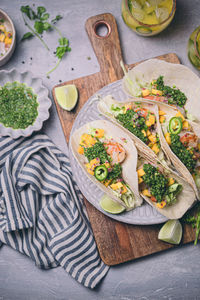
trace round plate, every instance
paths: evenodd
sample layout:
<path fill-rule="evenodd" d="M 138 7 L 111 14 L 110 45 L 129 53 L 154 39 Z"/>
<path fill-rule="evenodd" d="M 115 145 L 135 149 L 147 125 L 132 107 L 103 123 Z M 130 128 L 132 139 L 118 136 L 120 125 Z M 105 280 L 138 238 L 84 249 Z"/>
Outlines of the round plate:
<path fill-rule="evenodd" d="M 83 171 L 74 157 L 72 153 L 71 147 L 69 147 L 69 154 L 73 173 L 75 180 L 79 187 L 82 193 L 88 201 L 104 214 L 112 218 L 125 223 L 145 225 L 154 224 L 164 223 L 167 219 L 162 215 L 154 208 L 148 204 L 144 200 L 142 206 L 128 212 L 123 213 L 118 215 L 109 214 L 102 210 L 99 204 L 99 201 L 103 194 L 101 190 L 85 175 Z M 77 116 L 72 128 L 71 136 L 75 130 L 82 126 L 86 123 L 99 119 L 105 119 L 98 111 L 97 107 L 98 95 L 102 97 L 111 94 L 116 100 L 120 101 L 124 101 L 127 97 L 121 88 L 121 80 L 120 80 L 106 86 L 100 90 L 90 98 L 85 104 Z"/>
<path fill-rule="evenodd" d="M 0 86 L 4 85 L 8 82 L 12 82 L 16 81 L 21 83 L 25 83 L 27 86 L 32 88 L 33 92 L 33 93 L 37 95 L 37 100 L 39 104 L 38 109 L 38 115 L 33 125 L 28 126 L 26 129 L 14 129 L 6 127 L 2 124 L 0 122 L 0 136 L 9 136 L 15 139 L 21 136 L 30 136 L 34 131 L 38 131 L 42 128 L 43 122 L 49 118 L 49 109 L 51 106 L 51 100 L 48 96 L 48 90 L 43 84 L 41 79 L 35 77 L 34 78 L 32 73 L 28 71 L 21 73 L 16 70 L 17 69 L 13 69 L 9 71 L 4 70 L 0 72 Z"/>

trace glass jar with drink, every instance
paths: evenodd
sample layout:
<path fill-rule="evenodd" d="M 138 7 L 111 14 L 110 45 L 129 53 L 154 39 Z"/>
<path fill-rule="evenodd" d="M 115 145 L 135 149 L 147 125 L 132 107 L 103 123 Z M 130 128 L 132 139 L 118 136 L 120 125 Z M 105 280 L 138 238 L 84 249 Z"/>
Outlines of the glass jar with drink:
<path fill-rule="evenodd" d="M 200 26 L 194 30 L 190 36 L 189 40 L 188 41 L 188 56 L 192 64 L 199 70 L 200 70 Z"/>
<path fill-rule="evenodd" d="M 123 20 L 132 30 L 139 34 L 143 36 L 150 36 L 158 34 L 162 31 L 169 25 L 173 18 L 175 13 L 176 7 L 176 0 L 122 0 L 122 5 L 121 7 Z"/>

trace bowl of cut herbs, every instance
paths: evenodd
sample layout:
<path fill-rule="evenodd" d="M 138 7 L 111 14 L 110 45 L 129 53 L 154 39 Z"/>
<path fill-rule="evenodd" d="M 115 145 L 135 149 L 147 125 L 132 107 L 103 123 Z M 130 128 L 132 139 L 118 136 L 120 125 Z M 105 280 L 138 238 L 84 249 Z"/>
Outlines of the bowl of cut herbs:
<path fill-rule="evenodd" d="M 0 9 L 0 66 L 3 66 L 11 57 L 14 51 L 16 43 L 16 33 L 14 25 L 11 19 L 4 11 Z"/>
<path fill-rule="evenodd" d="M 4 70 L 0 71 L 0 108 L 1 106 L 0 115 L 0 136 L 9 136 L 15 139 L 22 136 L 30 136 L 34 131 L 38 131 L 42 128 L 43 122 L 49 118 L 49 109 L 51 105 L 51 101 L 48 95 L 48 90 L 43 84 L 40 78 L 33 77 L 32 73 L 28 71 L 21 73 L 16 70 L 17 69 L 13 69 L 9 71 Z"/>

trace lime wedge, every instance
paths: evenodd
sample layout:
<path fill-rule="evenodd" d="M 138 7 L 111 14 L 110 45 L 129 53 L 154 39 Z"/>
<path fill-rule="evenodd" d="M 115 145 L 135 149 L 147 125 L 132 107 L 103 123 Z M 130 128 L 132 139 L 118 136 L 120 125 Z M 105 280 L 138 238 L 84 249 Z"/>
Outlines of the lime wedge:
<path fill-rule="evenodd" d="M 76 87 L 73 83 L 72 85 L 65 85 L 60 87 L 56 87 L 55 90 L 55 94 L 58 104 L 64 109 L 68 111 L 71 111 L 75 106 L 77 102 L 78 98 L 78 92 Z"/>
<path fill-rule="evenodd" d="M 181 240 L 182 236 L 182 226 L 179 220 L 169 220 L 164 224 L 160 230 L 158 235 L 158 239 L 172 244 L 179 244 Z"/>
<path fill-rule="evenodd" d="M 110 198 L 110 197 L 105 194 L 104 194 L 101 199 L 100 201 L 100 205 L 103 210 L 109 213 L 114 214 L 118 214 L 124 211 L 125 209 L 125 207 L 124 207 Z"/>

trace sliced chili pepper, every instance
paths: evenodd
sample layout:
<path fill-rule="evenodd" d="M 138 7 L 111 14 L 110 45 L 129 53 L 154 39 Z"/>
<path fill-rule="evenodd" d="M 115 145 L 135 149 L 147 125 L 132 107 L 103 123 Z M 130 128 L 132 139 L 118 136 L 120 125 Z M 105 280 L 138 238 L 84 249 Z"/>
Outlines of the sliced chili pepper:
<path fill-rule="evenodd" d="M 170 119 L 169 124 L 169 129 L 170 133 L 175 134 L 179 134 L 181 132 L 182 128 L 182 119 L 178 117 L 174 117 Z"/>
<path fill-rule="evenodd" d="M 94 173 L 95 176 L 97 180 L 102 181 L 106 179 L 108 175 L 108 170 L 105 165 L 101 165 L 97 167 L 96 166 Z"/>

